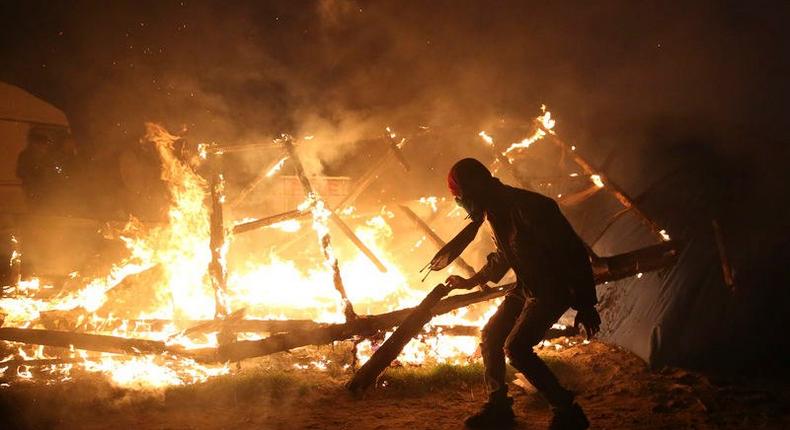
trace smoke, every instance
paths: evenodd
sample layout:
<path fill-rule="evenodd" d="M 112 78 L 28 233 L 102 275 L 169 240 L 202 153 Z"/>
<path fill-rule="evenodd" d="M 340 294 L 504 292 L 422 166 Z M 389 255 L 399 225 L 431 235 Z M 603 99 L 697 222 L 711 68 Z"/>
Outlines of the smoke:
<path fill-rule="evenodd" d="M 15 60 L 1 71 L 4 79 L 17 83 L 65 109 L 82 144 L 103 160 L 129 148 L 143 133 L 143 122 L 154 121 L 177 133 L 186 128 L 187 139 L 228 145 L 267 142 L 282 133 L 315 139 L 297 143 L 308 172 L 357 176 L 382 149 L 381 142 L 354 144 L 362 138 L 378 138 L 389 125 L 401 134 L 413 134 L 419 126 L 430 127 L 433 138 L 411 142 L 405 151 L 416 166 L 408 177 L 392 174 L 400 190 L 409 189 L 412 197 L 443 192 L 442 173 L 457 158 L 470 155 L 487 157 L 475 133 L 499 124 L 524 124 L 545 102 L 558 120 L 558 132 L 599 165 L 611 154 L 620 170 L 612 173 L 627 187 L 641 188 L 649 183 L 650 153 L 704 135 L 702 144 L 743 165 L 746 172 L 775 171 L 757 166 L 774 158 L 758 156 L 749 141 L 761 141 L 774 150 L 789 138 L 782 126 L 786 89 L 786 38 L 778 37 L 788 14 L 786 3 L 750 8 L 719 2 L 694 2 L 682 5 L 611 2 L 588 4 L 450 1 L 424 2 L 368 2 L 323 0 L 273 3 L 235 2 L 113 3 L 112 7 L 97 8 L 94 3 L 5 5 L 4 58 Z M 228 174 L 231 187 L 248 179 L 279 154 L 262 151 L 235 158 Z"/>

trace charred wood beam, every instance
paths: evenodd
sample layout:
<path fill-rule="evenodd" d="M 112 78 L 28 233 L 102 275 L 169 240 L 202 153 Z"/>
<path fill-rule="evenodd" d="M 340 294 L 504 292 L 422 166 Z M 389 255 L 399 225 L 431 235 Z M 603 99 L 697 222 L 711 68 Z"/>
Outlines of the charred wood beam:
<path fill-rule="evenodd" d="M 394 157 L 408 173 L 410 171 L 410 167 L 402 152 L 402 145 L 405 141 L 403 140 L 399 143 L 395 142 L 391 132 L 388 129 L 384 136 L 388 144 L 388 150 L 360 179 L 355 185 L 354 190 L 348 195 L 338 204 L 338 208 L 341 209 L 354 203 L 359 196 L 379 177 L 390 158 Z"/>
<path fill-rule="evenodd" d="M 162 331 L 171 326 L 188 327 L 178 335 L 190 335 L 218 331 L 222 326 L 234 332 L 263 333 L 278 333 L 296 330 L 313 329 L 320 327 L 325 324 L 309 320 L 274 320 L 252 319 L 241 319 L 235 315 L 242 310 L 233 313 L 223 320 L 178 320 L 156 319 L 114 319 L 102 322 L 96 325 L 85 326 L 85 330 L 104 331 L 110 331 L 123 326 L 129 327 L 132 332 Z"/>
<path fill-rule="evenodd" d="M 574 162 L 588 175 L 598 175 L 606 188 L 625 208 L 629 208 L 651 231 L 659 240 L 664 240 L 660 232 L 661 228 L 644 212 L 639 207 L 631 197 L 617 184 L 600 171 L 595 169 L 580 155 L 563 141 L 553 134 L 547 133 L 547 137 L 562 149 L 565 153 L 569 154 Z"/>
<path fill-rule="evenodd" d="M 630 252 L 607 257 L 599 257 L 593 266 L 596 283 L 601 283 L 615 281 L 642 273 L 660 269 L 672 265 L 677 259 L 684 243 L 678 241 L 667 241 L 659 244 L 643 248 Z"/>
<path fill-rule="evenodd" d="M 353 191 L 348 194 L 338 205 L 339 210 L 343 208 L 353 204 L 360 195 L 379 177 L 391 156 L 391 152 L 387 151 L 376 163 L 376 164 L 361 177 L 354 186 Z"/>
<path fill-rule="evenodd" d="M 356 372 L 347 386 L 353 393 L 363 391 L 375 382 L 378 377 L 400 353 L 406 345 L 422 328 L 433 317 L 431 310 L 442 298 L 450 292 L 452 288 L 440 283 L 426 296 L 418 306 L 414 308 L 387 340 L 382 344 L 365 364 Z"/>
<path fill-rule="evenodd" d="M 309 345 L 320 345 L 348 339 L 357 336 L 371 336 L 382 330 L 389 329 L 399 324 L 412 312 L 413 307 L 378 315 L 361 317 L 343 324 L 330 324 L 317 329 L 293 331 L 254 341 L 241 341 L 219 347 L 215 359 L 219 361 L 238 361 L 244 359 L 271 354 Z M 440 301 L 431 308 L 431 315 L 438 315 L 473 304 L 503 296 L 514 287 L 514 283 L 507 285 L 476 292 L 449 297 Z M 209 354 L 213 351 L 203 351 Z"/>
<path fill-rule="evenodd" d="M 164 342 L 142 339 L 134 339 L 114 336 L 80 333 L 49 330 L 0 327 L 0 340 L 67 348 L 72 347 L 79 349 L 102 352 L 130 354 L 158 354 L 166 352 L 182 354 L 186 351 L 180 347 L 168 346 Z"/>
<path fill-rule="evenodd" d="M 212 155 L 210 161 L 209 195 L 210 201 L 210 238 L 209 242 L 211 257 L 208 267 L 208 271 L 215 296 L 215 319 L 224 318 L 228 313 L 228 306 L 226 298 L 227 282 L 227 275 L 222 253 L 225 245 L 226 234 L 223 215 L 224 183 L 220 167 L 221 159 L 219 155 Z"/>

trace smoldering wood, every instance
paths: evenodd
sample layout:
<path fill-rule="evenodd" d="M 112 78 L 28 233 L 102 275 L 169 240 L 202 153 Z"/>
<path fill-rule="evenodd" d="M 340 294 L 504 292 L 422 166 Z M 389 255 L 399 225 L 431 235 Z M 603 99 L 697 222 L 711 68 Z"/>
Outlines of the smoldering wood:
<path fill-rule="evenodd" d="M 357 371 L 347 385 L 347 388 L 353 392 L 361 392 L 374 384 L 378 377 L 400 353 L 406 345 L 422 328 L 433 317 L 431 310 L 442 298 L 450 292 L 452 288 L 440 283 L 407 315 L 392 334 Z"/>
<path fill-rule="evenodd" d="M 312 330 L 299 330 L 272 336 L 264 339 L 252 341 L 241 341 L 219 347 L 215 359 L 219 361 L 234 361 L 281 352 L 308 345 L 321 345 L 348 339 L 357 336 L 372 336 L 381 331 L 389 329 L 399 324 L 412 312 L 414 308 L 408 308 L 372 316 L 363 316 L 343 324 L 331 324 Z M 434 316 L 477 303 L 503 296 L 515 286 L 515 283 L 488 289 L 481 291 L 453 296 L 443 299 L 431 308 L 431 315 Z M 200 351 L 205 354 L 212 351 Z"/>
<path fill-rule="evenodd" d="M 599 257 L 594 267 L 596 283 L 609 282 L 656 270 L 672 265 L 677 259 L 683 247 L 683 241 L 667 241 L 662 243 L 625 253 L 607 257 Z"/>
<path fill-rule="evenodd" d="M 76 363 L 80 363 L 86 360 L 84 357 L 65 357 L 63 358 L 30 359 L 14 359 L 0 362 L 0 369 L 4 367 L 8 367 L 8 369 L 15 369 L 21 366 L 27 366 L 31 367 L 38 366 L 45 366 L 65 364 Z"/>
<path fill-rule="evenodd" d="M 0 340 L 67 348 L 72 347 L 79 349 L 101 352 L 132 354 L 160 354 L 166 352 L 181 354 L 185 353 L 183 348 L 165 345 L 165 342 L 142 339 L 135 339 L 115 336 L 48 330 L 4 327 L 0 327 Z"/>

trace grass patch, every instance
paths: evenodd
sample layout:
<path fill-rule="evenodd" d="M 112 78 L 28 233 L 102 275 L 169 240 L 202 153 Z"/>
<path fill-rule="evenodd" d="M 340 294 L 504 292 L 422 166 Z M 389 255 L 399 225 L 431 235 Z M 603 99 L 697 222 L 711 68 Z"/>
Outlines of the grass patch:
<path fill-rule="evenodd" d="M 439 364 L 431 366 L 389 368 L 379 379 L 377 385 L 378 389 L 395 394 L 419 395 L 444 390 L 454 390 L 482 384 L 484 369 L 481 363 L 472 363 L 474 364 L 461 365 Z"/>
<path fill-rule="evenodd" d="M 239 373 L 212 378 L 203 383 L 168 388 L 164 395 L 166 404 L 175 406 L 179 404 L 202 405 L 233 404 L 256 401 L 267 399 L 276 401 L 285 397 L 302 396 L 310 390 L 321 385 L 321 379 L 326 380 L 326 376 L 318 374 L 314 371 L 301 370 L 297 371 L 259 367 L 246 370 Z"/>

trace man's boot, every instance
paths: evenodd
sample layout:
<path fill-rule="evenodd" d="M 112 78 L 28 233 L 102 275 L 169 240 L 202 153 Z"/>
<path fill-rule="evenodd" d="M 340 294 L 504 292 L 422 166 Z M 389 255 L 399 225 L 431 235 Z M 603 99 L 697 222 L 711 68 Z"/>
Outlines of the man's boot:
<path fill-rule="evenodd" d="M 589 422 L 581 408 L 576 402 L 564 407 L 553 408 L 554 415 L 549 425 L 549 430 L 583 430 L 589 428 Z"/>
<path fill-rule="evenodd" d="M 498 397 L 489 399 L 482 407 L 481 410 L 470 416 L 464 422 L 466 427 L 472 429 L 504 429 L 512 427 L 515 423 L 515 415 L 512 408 L 513 401 L 511 397 Z"/>

